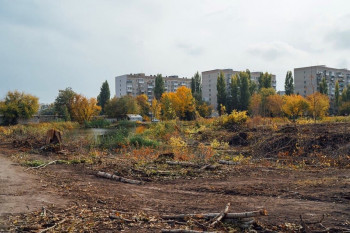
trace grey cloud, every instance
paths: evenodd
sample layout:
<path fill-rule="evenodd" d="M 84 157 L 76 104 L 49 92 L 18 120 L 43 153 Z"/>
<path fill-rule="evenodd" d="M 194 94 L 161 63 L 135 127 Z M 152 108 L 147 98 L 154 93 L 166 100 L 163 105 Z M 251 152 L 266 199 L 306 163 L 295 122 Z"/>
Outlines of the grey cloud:
<path fill-rule="evenodd" d="M 262 43 L 251 45 L 249 49 L 248 47 L 248 52 L 253 56 L 257 55 L 264 59 L 272 61 L 290 55 L 299 55 L 304 54 L 306 53 L 301 50 L 299 50 L 295 48 L 287 43 L 278 41 L 274 41 L 276 42 Z"/>
<path fill-rule="evenodd" d="M 204 48 L 199 46 L 197 46 L 187 43 L 179 43 L 175 46 L 181 49 L 186 53 L 190 55 L 195 56 L 201 55 L 204 51 Z"/>
<path fill-rule="evenodd" d="M 331 41 L 334 47 L 338 49 L 350 49 L 350 29 L 346 30 L 335 30 L 327 35 L 325 38 L 326 41 Z"/>

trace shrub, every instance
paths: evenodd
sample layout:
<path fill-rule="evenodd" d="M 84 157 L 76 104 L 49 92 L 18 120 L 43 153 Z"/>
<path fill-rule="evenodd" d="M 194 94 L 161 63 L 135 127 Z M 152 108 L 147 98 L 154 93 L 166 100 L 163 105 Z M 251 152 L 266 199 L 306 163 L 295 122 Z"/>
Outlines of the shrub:
<path fill-rule="evenodd" d="M 105 128 L 109 126 L 110 126 L 110 122 L 104 119 L 97 119 L 95 120 L 89 121 L 85 121 L 84 123 L 84 127 L 87 128 Z"/>
<path fill-rule="evenodd" d="M 245 111 L 238 111 L 234 110 L 230 115 L 224 115 L 220 117 L 218 121 L 218 125 L 226 128 L 230 128 L 244 124 L 248 119 L 247 112 Z"/>
<path fill-rule="evenodd" d="M 123 120 L 119 121 L 118 122 L 118 127 L 123 128 L 127 128 L 136 127 L 137 123 L 133 121 Z"/>
<path fill-rule="evenodd" d="M 143 147 L 150 147 L 155 148 L 159 146 L 159 143 L 156 141 L 147 139 L 142 137 L 143 136 L 137 135 L 132 137 L 131 137 L 129 141 L 130 145 L 132 145 L 138 148 Z"/>

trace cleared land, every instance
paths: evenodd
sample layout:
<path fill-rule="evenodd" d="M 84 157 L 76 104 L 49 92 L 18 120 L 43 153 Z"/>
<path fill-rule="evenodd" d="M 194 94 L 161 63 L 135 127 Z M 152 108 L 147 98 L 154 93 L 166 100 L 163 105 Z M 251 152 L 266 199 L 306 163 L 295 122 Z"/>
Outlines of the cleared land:
<path fill-rule="evenodd" d="M 238 232 L 243 231 L 232 224 L 219 224 L 214 228 L 208 227 L 207 221 L 190 219 L 185 223 L 164 221 L 161 216 L 169 214 L 222 212 L 227 203 L 231 203 L 230 212 L 243 212 L 264 209 L 268 210 L 268 216 L 260 216 L 252 228 L 259 232 L 311 232 L 316 231 L 343 232 L 350 227 L 350 183 L 349 160 L 339 159 L 340 155 L 349 155 L 348 124 L 336 124 L 332 125 L 309 125 L 298 128 L 288 127 L 273 131 L 267 130 L 252 130 L 216 132 L 201 132 L 196 139 L 202 141 L 218 138 L 231 144 L 230 148 L 219 152 L 226 156 L 241 153 L 248 153 L 254 155 L 249 161 L 238 161 L 236 165 L 219 165 L 218 169 L 211 170 L 167 164 L 163 161 L 150 161 L 139 163 L 125 157 L 107 153 L 89 162 L 81 161 L 68 164 L 61 161 L 42 168 L 26 170 L 10 164 L 9 159 L 19 162 L 19 151 L 26 151 L 25 157 L 48 162 L 58 160 L 69 160 L 69 155 L 62 155 L 51 153 L 30 153 L 24 147 L 14 148 L 10 145 L 1 145 L 1 166 L 5 172 L 1 171 L 2 193 L 6 194 L 5 202 L 17 197 L 10 184 L 20 187 L 20 200 L 30 202 L 30 208 L 26 211 L 26 205 L 19 204 L 18 208 L 12 211 L 1 211 L 3 222 L 3 229 L 25 232 L 38 232 L 49 228 L 53 232 L 83 231 L 92 232 L 159 232 L 163 229 L 194 229 L 199 231 Z M 99 170 L 131 179 L 143 181 L 142 185 L 128 184 L 95 176 Z M 286 155 L 296 146 L 304 146 L 305 154 L 300 154 L 294 159 Z M 264 143 L 257 139 L 265 134 Z M 321 221 L 323 225 L 307 223 Z M 295 137 L 302 139 L 295 145 Z M 318 157 L 319 153 L 323 155 L 324 159 Z M 275 150 L 279 153 L 267 153 Z M 42 210 L 43 205 L 48 211 Z"/>

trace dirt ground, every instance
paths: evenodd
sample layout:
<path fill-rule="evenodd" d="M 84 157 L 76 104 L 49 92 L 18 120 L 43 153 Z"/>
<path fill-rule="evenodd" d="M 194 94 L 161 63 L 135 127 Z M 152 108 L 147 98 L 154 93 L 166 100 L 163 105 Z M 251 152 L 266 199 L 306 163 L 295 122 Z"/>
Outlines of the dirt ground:
<path fill-rule="evenodd" d="M 54 204 L 63 206 L 68 202 L 53 193 L 45 191 L 46 187 L 42 182 L 40 177 L 31 174 L 18 164 L 14 163 L 3 155 L 0 154 L 0 232 L 5 230 L 5 223 L 7 215 L 34 211 L 39 207 Z"/>
<path fill-rule="evenodd" d="M 227 203 L 231 203 L 230 212 L 242 212 L 263 209 L 268 210 L 268 216 L 259 217 L 257 221 L 263 228 L 260 232 L 300 232 L 300 214 L 304 221 L 318 221 L 325 215 L 322 225 L 328 228 L 345 229 L 350 229 L 350 173 L 348 169 L 326 168 L 294 169 L 267 166 L 245 165 L 235 166 L 225 165 L 219 171 L 209 171 L 199 175 L 179 177 L 168 179 L 146 179 L 143 185 L 127 184 L 97 177 L 95 175 L 102 165 L 94 165 L 78 164 L 74 165 L 54 164 L 41 169 L 33 169 L 27 170 L 14 164 L 7 158 L 13 153 L 12 149 L 2 147 L 0 157 L 1 196 L 0 197 L 2 221 L 2 229 L 15 232 L 37 232 L 51 226 L 55 226 L 52 232 L 84 231 L 89 232 L 159 232 L 164 228 L 184 228 L 185 226 L 162 221 L 160 216 L 166 214 L 221 212 Z M 42 218 L 42 209 L 43 205 L 49 210 L 48 217 Z M 134 220 L 131 222 L 117 220 L 119 216 Z M 231 228 L 223 226 L 218 232 L 229 232 Z M 197 229 L 197 226 L 187 225 L 187 227 Z M 64 223 L 56 224 L 63 219 Z M 56 158 L 45 158 L 49 160 Z M 43 157 L 39 155 L 32 156 Z"/>

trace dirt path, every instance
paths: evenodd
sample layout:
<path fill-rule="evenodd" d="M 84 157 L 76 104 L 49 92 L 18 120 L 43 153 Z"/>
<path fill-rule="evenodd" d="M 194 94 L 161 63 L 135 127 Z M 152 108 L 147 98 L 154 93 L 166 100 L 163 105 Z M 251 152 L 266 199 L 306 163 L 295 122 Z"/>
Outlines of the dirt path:
<path fill-rule="evenodd" d="M 7 215 L 28 212 L 38 209 L 51 204 L 63 204 L 67 202 L 54 195 L 49 191 L 44 183 L 42 183 L 40 177 L 35 176 L 24 171 L 26 169 L 8 160 L 4 155 L 0 154 L 0 232 L 6 228 L 4 221 Z"/>

